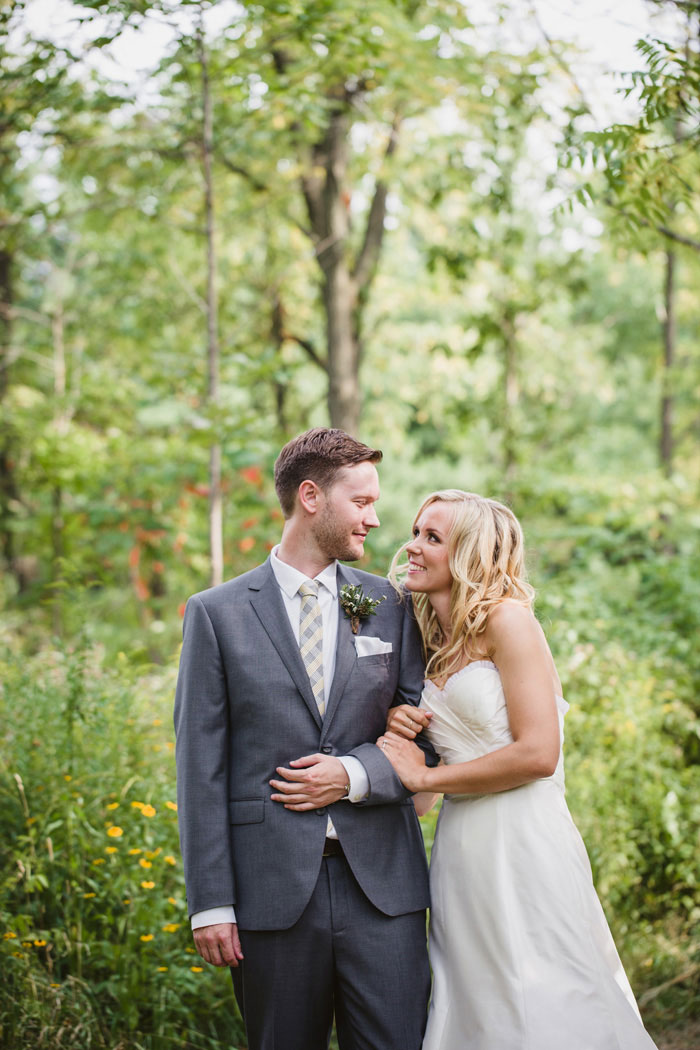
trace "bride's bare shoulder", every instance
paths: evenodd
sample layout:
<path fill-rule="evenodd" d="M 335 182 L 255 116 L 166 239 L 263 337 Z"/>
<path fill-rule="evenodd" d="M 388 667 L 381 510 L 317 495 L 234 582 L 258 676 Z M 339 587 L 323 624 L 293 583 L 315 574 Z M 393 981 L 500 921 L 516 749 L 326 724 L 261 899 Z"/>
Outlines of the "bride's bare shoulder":
<path fill-rule="evenodd" d="M 539 626 L 534 614 L 530 608 L 517 601 L 510 599 L 505 599 L 490 610 L 487 622 L 487 630 L 497 635 L 524 630 L 529 631 L 538 630 Z"/>

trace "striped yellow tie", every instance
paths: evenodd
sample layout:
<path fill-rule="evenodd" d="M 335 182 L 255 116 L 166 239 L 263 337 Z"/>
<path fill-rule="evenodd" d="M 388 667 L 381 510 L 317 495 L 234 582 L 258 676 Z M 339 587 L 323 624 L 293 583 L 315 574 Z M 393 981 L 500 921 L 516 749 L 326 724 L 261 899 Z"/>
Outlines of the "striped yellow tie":
<path fill-rule="evenodd" d="M 323 673 L 323 634 L 321 610 L 318 598 L 319 585 L 315 581 L 307 580 L 299 588 L 299 592 L 302 597 L 300 616 L 299 647 L 321 718 L 325 712 L 324 682 Z"/>

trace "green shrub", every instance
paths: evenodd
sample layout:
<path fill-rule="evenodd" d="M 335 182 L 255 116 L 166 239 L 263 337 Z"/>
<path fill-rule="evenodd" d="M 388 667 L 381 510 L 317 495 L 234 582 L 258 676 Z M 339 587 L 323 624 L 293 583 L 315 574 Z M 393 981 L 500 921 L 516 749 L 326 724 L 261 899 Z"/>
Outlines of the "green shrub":
<path fill-rule="evenodd" d="M 135 675 L 124 661 L 111 671 L 103 666 L 99 649 L 47 649 L 27 663 L 7 652 L 2 659 L 0 709 L 4 748 L 0 779 L 1 818 L 0 913 L 2 919 L 0 1013 L 2 1044 L 15 1049 L 70 1043 L 72 1047 L 214 1047 L 243 1037 L 227 972 L 212 971 L 194 952 L 187 919 L 177 833 L 171 712 L 174 675 L 172 671 Z"/>

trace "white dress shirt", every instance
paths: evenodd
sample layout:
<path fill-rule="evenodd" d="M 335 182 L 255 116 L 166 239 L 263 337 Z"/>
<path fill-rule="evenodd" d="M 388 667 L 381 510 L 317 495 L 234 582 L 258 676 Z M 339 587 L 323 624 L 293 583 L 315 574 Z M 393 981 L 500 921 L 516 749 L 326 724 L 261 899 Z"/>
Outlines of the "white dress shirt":
<path fill-rule="evenodd" d="M 319 601 L 323 624 L 323 645 L 324 697 L 327 703 L 330 693 L 335 666 L 339 612 L 337 580 L 337 561 L 334 561 L 314 578 L 319 585 Z M 294 636 L 298 644 L 301 604 L 300 585 L 308 579 L 303 573 L 277 558 L 278 546 L 270 554 L 271 568 L 278 584 Z M 369 781 L 365 768 L 359 759 L 353 756 L 338 756 L 345 767 L 350 787 L 347 798 L 350 802 L 358 802 L 366 798 L 369 791 Z M 222 906 L 193 914 L 191 918 L 192 929 L 214 924 L 236 922 L 233 906 Z M 337 838 L 337 834 L 329 816 L 326 837 Z"/>

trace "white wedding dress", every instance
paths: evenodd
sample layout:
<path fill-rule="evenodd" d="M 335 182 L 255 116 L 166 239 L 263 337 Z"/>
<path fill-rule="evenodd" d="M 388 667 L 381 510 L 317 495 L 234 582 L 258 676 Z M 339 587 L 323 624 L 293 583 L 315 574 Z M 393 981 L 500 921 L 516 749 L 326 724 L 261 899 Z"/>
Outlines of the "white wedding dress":
<path fill-rule="evenodd" d="M 445 796 L 439 816 L 431 863 L 430 950 L 434 979 L 424 1050 L 654 1050 L 655 1044 L 646 1033 L 593 884 L 586 850 L 565 803 L 562 755 L 554 775 L 511 790 L 479 796 Z M 476 661 L 450 677 L 442 689 L 427 681 L 420 706 L 434 713 L 427 734 L 445 764 L 471 760 L 512 742 L 503 690 L 497 667 L 489 661 Z M 566 701 L 557 699 L 562 737 Z"/>

